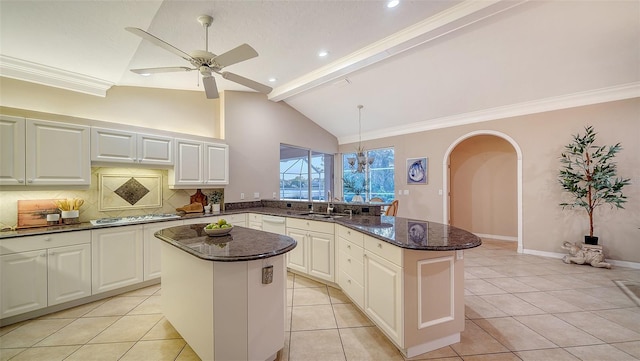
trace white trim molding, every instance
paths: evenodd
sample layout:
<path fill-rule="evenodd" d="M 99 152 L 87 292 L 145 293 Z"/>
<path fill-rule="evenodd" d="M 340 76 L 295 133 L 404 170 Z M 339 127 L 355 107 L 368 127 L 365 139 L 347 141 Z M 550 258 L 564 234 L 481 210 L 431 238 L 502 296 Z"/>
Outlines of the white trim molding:
<path fill-rule="evenodd" d="M 508 241 L 517 242 L 517 236 L 511 236 L 495 235 L 487 234 L 473 233 L 480 238 L 493 239 L 497 240 Z"/>
<path fill-rule="evenodd" d="M 107 81 L 68 71 L 43 65 L 22 60 L 4 55 L 0 55 L 0 76 L 44 85 L 106 98 L 106 92 L 115 84 Z"/>
<path fill-rule="evenodd" d="M 409 134 L 483 122 L 513 117 L 571 108 L 609 102 L 636 98 L 640 97 L 640 82 L 633 82 L 613 86 L 529 101 L 464 113 L 438 118 L 430 119 L 418 122 L 361 133 L 362 140 L 371 140 Z M 339 144 L 357 143 L 358 137 L 354 135 L 342 137 L 338 139 Z"/>
<path fill-rule="evenodd" d="M 567 253 L 550 252 L 530 249 L 523 249 L 521 253 L 525 254 L 553 258 L 562 259 Z M 615 260 L 607 258 L 605 260 L 606 262 L 618 267 L 624 267 L 634 269 L 640 269 L 640 263 L 636 262 L 625 261 L 619 260 Z M 579 266 L 585 266 L 583 265 L 576 265 Z"/>
<path fill-rule="evenodd" d="M 275 102 L 284 100 L 329 82 L 339 80 L 339 78 L 423 44 L 464 28 L 472 24 L 508 10 L 526 2 L 526 0 L 515 0 L 511 1 L 495 0 L 478 1 L 474 0 L 466 0 L 444 11 L 378 41 L 305 75 L 295 79 L 274 89 L 269 95 L 268 99 Z"/>
<path fill-rule="evenodd" d="M 455 297 L 454 270 L 454 256 L 447 256 L 433 259 L 422 260 L 417 263 L 418 305 L 418 329 L 422 329 L 446 322 L 453 321 L 455 318 L 455 305 L 454 301 Z M 428 300 L 423 300 L 422 295 L 423 295 L 422 288 L 423 279 L 422 276 L 422 267 L 429 264 L 440 263 L 444 262 L 448 263 L 449 275 L 450 280 L 449 289 L 450 297 L 449 315 L 445 315 L 441 317 L 427 321 L 423 320 L 423 307 L 425 307 L 429 304 Z"/>

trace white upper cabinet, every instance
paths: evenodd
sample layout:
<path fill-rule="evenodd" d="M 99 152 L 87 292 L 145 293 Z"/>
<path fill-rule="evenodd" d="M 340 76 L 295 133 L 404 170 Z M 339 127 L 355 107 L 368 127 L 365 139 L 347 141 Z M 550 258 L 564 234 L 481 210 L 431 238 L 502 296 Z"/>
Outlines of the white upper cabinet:
<path fill-rule="evenodd" d="M 206 186 L 224 185 L 228 184 L 228 145 L 219 143 L 201 142 L 201 141 L 185 139 L 175 139 L 176 158 L 173 170 L 169 170 L 169 184 L 170 188 L 198 188 Z"/>
<path fill-rule="evenodd" d="M 99 162 L 130 163 L 142 164 L 163 165 L 169 166 L 173 164 L 173 138 L 169 137 L 148 134 L 144 134 L 120 130 L 94 127 L 92 127 L 91 134 L 91 160 Z"/>
<path fill-rule="evenodd" d="M 25 119 L 16 117 L 0 116 L 0 185 L 21 185 L 25 183 L 25 174 L 26 170 L 25 155 Z"/>
<path fill-rule="evenodd" d="M 41 120 L 2 116 L 0 122 L 0 185 L 89 185 L 91 180 L 90 145 L 90 127 L 81 125 Z"/>

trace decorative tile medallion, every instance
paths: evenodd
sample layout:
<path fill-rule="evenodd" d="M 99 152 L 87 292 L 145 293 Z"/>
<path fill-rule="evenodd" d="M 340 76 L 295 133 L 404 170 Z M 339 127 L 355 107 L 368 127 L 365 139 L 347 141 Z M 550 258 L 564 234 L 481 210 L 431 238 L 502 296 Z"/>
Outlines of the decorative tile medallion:
<path fill-rule="evenodd" d="M 162 207 L 162 174 L 113 174 L 101 173 L 99 176 L 99 211 L 121 210 L 125 210 L 147 208 L 158 208 Z"/>
<path fill-rule="evenodd" d="M 134 205 L 147 194 L 150 193 L 148 189 L 134 178 L 132 177 L 121 186 L 116 189 L 114 192 L 130 204 Z"/>

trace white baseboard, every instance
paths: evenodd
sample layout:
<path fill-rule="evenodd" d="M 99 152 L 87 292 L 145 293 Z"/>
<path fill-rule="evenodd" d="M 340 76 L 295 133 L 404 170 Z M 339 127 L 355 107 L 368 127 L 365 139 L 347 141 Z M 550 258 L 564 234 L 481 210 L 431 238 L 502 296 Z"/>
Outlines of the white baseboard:
<path fill-rule="evenodd" d="M 560 253 L 543 251 L 527 249 L 523 249 L 522 253 L 527 254 L 546 257 L 560 259 L 564 257 L 567 253 Z M 615 260 L 607 258 L 605 262 L 609 263 L 615 266 L 636 269 L 640 269 L 640 263 L 636 262 L 623 261 L 619 260 Z"/>
<path fill-rule="evenodd" d="M 517 242 L 517 236 L 511 236 L 495 235 L 487 234 L 473 233 L 477 236 L 481 238 L 494 239 L 496 240 L 509 241 Z"/>

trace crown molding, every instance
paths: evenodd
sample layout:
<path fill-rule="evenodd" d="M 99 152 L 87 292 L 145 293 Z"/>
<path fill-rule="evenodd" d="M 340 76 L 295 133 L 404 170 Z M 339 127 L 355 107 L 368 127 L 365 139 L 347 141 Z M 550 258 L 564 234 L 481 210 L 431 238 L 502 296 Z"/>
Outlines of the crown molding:
<path fill-rule="evenodd" d="M 512 117 L 521 116 L 545 112 L 614 101 L 636 98 L 640 98 L 640 81 L 565 95 L 518 103 L 509 105 L 433 119 L 400 126 L 381 129 L 372 132 L 362 133 L 362 140 L 371 140 L 457 126 L 483 122 Z M 354 143 L 358 141 L 357 135 L 338 137 L 338 144 L 344 144 Z"/>
<path fill-rule="evenodd" d="M 3 55 L 0 55 L 0 76 L 44 85 L 68 90 L 96 96 L 105 97 L 108 89 L 112 87 L 114 83 L 76 73 L 31 62 Z"/>
<path fill-rule="evenodd" d="M 344 57 L 293 80 L 274 89 L 269 95 L 269 100 L 276 102 L 283 100 L 344 76 L 415 47 L 428 42 L 494 15 L 510 9 L 523 3 L 528 0 L 490 0 L 485 1 L 467 0 L 455 6 L 384 38 Z"/>

